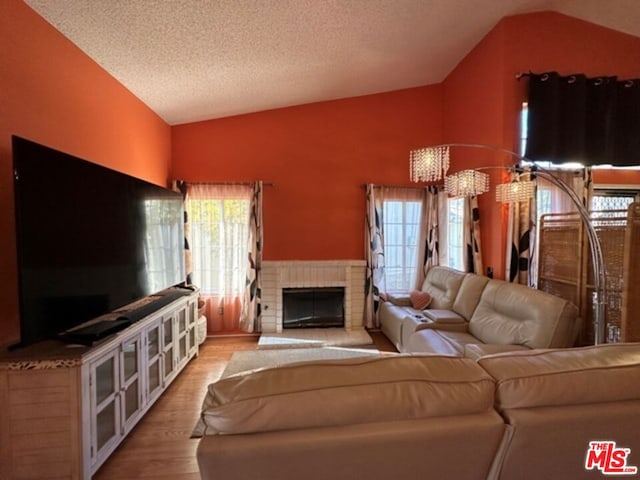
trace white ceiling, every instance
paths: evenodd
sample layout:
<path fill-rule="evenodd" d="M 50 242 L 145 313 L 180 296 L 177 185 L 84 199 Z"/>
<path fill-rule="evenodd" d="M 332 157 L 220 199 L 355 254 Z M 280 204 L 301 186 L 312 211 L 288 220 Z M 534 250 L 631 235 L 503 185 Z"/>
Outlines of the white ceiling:
<path fill-rule="evenodd" d="M 440 82 L 502 17 L 531 11 L 552 10 L 635 35 L 640 37 L 640 0 L 24 0 L 36 11 L 171 125 L 313 102 L 388 91 Z"/>

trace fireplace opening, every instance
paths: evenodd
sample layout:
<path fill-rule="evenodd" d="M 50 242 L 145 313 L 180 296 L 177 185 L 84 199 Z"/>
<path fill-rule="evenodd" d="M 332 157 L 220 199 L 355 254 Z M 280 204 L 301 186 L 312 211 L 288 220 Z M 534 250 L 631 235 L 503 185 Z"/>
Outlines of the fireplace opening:
<path fill-rule="evenodd" d="M 344 327 L 344 287 L 325 287 L 321 288 L 283 288 L 283 328 L 311 328 Z"/>

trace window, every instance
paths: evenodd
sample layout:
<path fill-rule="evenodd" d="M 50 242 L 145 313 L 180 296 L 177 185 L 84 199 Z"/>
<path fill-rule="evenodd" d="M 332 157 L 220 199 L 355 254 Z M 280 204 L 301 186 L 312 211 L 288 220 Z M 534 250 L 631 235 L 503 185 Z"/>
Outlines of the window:
<path fill-rule="evenodd" d="M 225 198 L 224 189 L 218 189 L 217 193 L 199 194 L 188 197 L 186 208 L 189 216 L 192 260 L 193 266 L 193 282 L 200 287 L 202 293 L 235 296 L 243 293 L 246 274 L 249 228 L 250 188 L 244 198 L 240 198 L 234 193 Z"/>
<path fill-rule="evenodd" d="M 447 221 L 447 266 L 461 271 L 465 271 L 464 260 L 464 237 L 463 233 L 464 217 L 464 197 L 457 197 L 447 199 L 448 212 Z"/>
<path fill-rule="evenodd" d="M 383 202 L 383 223 L 385 258 L 385 279 L 387 292 L 396 292 L 412 290 L 415 286 L 418 264 L 417 254 L 422 212 L 422 202 L 417 201 L 389 200 Z"/>
<path fill-rule="evenodd" d="M 184 258 L 177 258 L 167 252 L 170 246 L 183 244 L 184 240 L 182 230 L 175 226 L 182 216 L 182 209 L 177 207 L 175 202 L 171 202 L 161 198 L 143 200 L 143 211 L 145 228 L 144 249 L 148 273 L 148 291 L 156 292 L 175 282 L 175 273 L 184 269 L 183 265 L 175 262 L 181 262 Z"/>
<path fill-rule="evenodd" d="M 591 200 L 591 210 L 594 212 L 600 212 L 609 210 L 627 210 L 630 204 L 640 198 L 640 192 L 636 191 L 595 190 Z"/>

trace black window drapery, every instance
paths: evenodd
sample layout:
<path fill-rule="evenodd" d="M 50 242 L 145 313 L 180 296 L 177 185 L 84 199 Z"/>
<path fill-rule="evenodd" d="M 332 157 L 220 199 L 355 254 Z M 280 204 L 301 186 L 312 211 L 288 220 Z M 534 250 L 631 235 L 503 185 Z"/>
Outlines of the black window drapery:
<path fill-rule="evenodd" d="M 640 164 L 640 80 L 618 80 L 616 76 L 589 78 L 582 74 L 560 76 L 556 71 L 540 74 L 529 74 L 528 117 L 528 136 L 525 156 L 531 160 L 550 161 L 555 163 L 578 162 L 588 166 L 606 164 L 623 166 Z"/>

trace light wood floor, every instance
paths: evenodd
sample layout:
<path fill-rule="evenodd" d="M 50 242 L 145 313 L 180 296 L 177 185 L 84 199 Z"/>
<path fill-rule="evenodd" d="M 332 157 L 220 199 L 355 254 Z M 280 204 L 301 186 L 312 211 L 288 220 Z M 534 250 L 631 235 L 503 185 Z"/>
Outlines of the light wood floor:
<path fill-rule="evenodd" d="M 198 440 L 189 438 L 197 421 L 202 401 L 208 385 L 218 379 L 222 373 L 233 352 L 241 350 L 256 350 L 258 336 L 242 336 L 240 337 L 216 337 L 207 339 L 200 349 L 199 357 L 191 361 L 184 370 L 94 476 L 94 480 L 164 479 L 179 480 L 200 479 L 195 454 Z M 396 352 L 393 346 L 380 332 L 370 332 L 376 348 L 384 352 Z"/>

